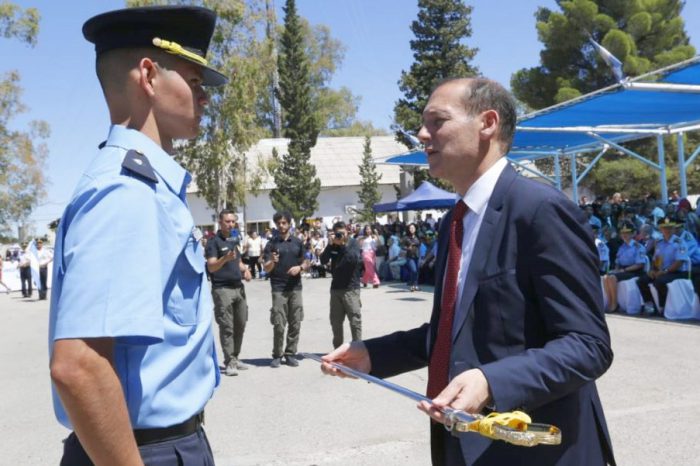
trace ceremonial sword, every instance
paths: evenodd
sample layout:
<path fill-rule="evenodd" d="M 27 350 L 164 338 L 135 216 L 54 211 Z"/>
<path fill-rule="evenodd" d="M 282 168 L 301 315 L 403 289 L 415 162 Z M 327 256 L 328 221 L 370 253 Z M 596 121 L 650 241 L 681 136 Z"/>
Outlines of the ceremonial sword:
<path fill-rule="evenodd" d="M 478 414 L 470 414 L 463 411 L 446 407 L 438 409 L 445 415 L 445 427 L 448 431 L 460 433 L 473 432 L 494 439 L 521 446 L 550 445 L 557 445 L 561 443 L 561 430 L 553 425 L 546 424 L 532 423 L 530 417 L 525 413 L 518 411 L 506 413 L 492 413 L 486 416 Z M 321 363 L 326 363 L 347 375 L 375 384 L 402 395 L 417 402 L 424 401 L 432 405 L 433 401 L 427 397 L 401 386 L 356 370 L 339 363 L 323 361 L 320 356 L 310 353 L 301 353 L 302 357 L 311 359 Z"/>

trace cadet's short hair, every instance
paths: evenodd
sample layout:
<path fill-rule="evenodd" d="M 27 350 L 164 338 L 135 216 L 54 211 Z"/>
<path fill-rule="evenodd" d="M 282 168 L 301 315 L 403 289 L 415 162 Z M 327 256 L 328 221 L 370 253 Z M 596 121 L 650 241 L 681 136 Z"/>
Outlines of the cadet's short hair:
<path fill-rule="evenodd" d="M 342 221 L 335 222 L 332 228 L 334 231 L 338 229 L 347 229 L 346 223 Z"/>
<path fill-rule="evenodd" d="M 284 218 L 288 223 L 291 223 L 292 217 L 290 212 L 286 211 L 278 211 L 280 212 L 276 212 L 273 216 L 273 221 L 276 225 L 279 221 L 280 220 Z"/>

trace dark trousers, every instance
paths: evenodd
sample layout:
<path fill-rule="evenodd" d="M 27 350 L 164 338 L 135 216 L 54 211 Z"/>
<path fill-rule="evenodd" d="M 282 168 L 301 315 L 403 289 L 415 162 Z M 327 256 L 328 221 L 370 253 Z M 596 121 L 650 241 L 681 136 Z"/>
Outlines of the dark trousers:
<path fill-rule="evenodd" d="M 658 293 L 659 305 L 662 309 L 665 305 L 666 298 L 668 291 L 667 284 L 679 278 L 687 278 L 689 272 L 670 272 L 653 279 L 647 274 L 642 275 L 637 282 L 638 287 L 645 302 L 653 302 L 652 296 L 649 288 L 649 284 L 653 284 Z"/>
<path fill-rule="evenodd" d="M 246 264 L 248 265 L 251 272 L 252 279 L 256 278 L 256 269 L 257 267 L 257 272 L 259 275 L 262 270 L 262 266 L 259 260 L 261 258 L 258 256 L 249 256 L 246 260 Z"/>
<path fill-rule="evenodd" d="M 433 466 L 466 466 L 463 456 L 459 439 L 446 430 L 443 424 L 431 422 L 431 460 Z"/>
<path fill-rule="evenodd" d="M 47 293 L 47 267 L 40 267 L 39 270 L 40 283 L 39 292 L 39 299 L 43 300 L 46 299 Z"/>
<path fill-rule="evenodd" d="M 27 266 L 28 267 L 21 267 L 20 270 L 21 285 L 23 297 L 31 297 L 33 291 L 32 284 L 31 267 Z"/>
<path fill-rule="evenodd" d="M 191 466 L 214 466 L 214 461 L 212 452 L 204 430 L 200 428 L 197 432 L 186 436 L 171 440 L 140 446 L 139 451 L 145 466 L 170 466 L 174 465 Z M 71 433 L 64 443 L 64 452 L 60 466 L 93 466 L 92 462 L 84 450 L 75 433 Z"/>

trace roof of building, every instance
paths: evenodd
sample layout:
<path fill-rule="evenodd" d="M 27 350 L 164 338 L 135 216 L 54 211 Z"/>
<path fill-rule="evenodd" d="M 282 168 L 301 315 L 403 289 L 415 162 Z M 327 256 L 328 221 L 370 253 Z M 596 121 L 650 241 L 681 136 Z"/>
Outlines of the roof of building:
<path fill-rule="evenodd" d="M 310 161 L 316 168 L 317 177 L 321 180 L 322 188 L 346 186 L 359 186 L 361 181 L 359 167 L 362 161 L 365 137 L 319 137 L 316 144 L 311 150 L 311 157 Z M 282 156 L 286 153 L 289 140 L 281 138 L 262 139 L 246 153 L 246 170 L 249 177 L 259 173 L 261 162 L 271 159 L 273 149 L 277 149 L 278 154 Z M 406 147 L 395 140 L 394 136 L 373 136 L 371 140 L 372 155 L 375 160 L 402 153 L 407 151 Z M 379 184 L 398 184 L 400 170 L 399 166 L 383 165 L 377 165 L 377 172 L 382 175 Z M 260 190 L 268 190 L 275 187 L 273 177 L 263 175 Z M 196 183 L 192 182 L 188 188 L 187 193 L 197 192 Z"/>

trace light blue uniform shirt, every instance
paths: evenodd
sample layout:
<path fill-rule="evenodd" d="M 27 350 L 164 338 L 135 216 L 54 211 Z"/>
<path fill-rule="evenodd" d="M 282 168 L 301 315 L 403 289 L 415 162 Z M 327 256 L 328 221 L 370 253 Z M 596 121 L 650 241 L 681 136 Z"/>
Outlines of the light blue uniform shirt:
<path fill-rule="evenodd" d="M 678 236 L 684 243 L 687 250 L 687 254 L 691 261 L 692 265 L 700 265 L 700 248 L 696 239 L 690 232 L 686 230 L 682 230 Z"/>
<path fill-rule="evenodd" d="M 212 304 L 202 247 L 184 196 L 191 176 L 156 144 L 142 133 L 119 126 L 112 126 L 106 143 L 81 178 L 75 192 L 62 217 L 56 238 L 50 317 L 49 348 L 52 354 L 55 340 L 65 339 L 111 337 L 115 339 L 114 362 L 124 393 L 133 428 L 166 427 L 183 422 L 203 409 L 220 380 L 212 330 Z M 122 167 L 122 161 L 130 148 L 145 155 L 156 173 L 158 184 L 140 177 Z M 68 428 L 72 427 L 54 387 L 54 408 L 58 420 Z"/>
<path fill-rule="evenodd" d="M 599 267 L 600 271 L 607 271 L 609 264 L 609 257 L 610 259 L 609 249 L 607 245 L 604 241 L 597 237 L 595 237 L 595 244 L 598 251 L 599 259 Z"/>
<path fill-rule="evenodd" d="M 645 264 L 646 249 L 639 243 L 632 239 L 629 244 L 623 243 L 619 248 L 616 255 L 616 267 L 621 268 L 628 267 L 637 264 Z"/>
<path fill-rule="evenodd" d="M 676 272 L 683 272 L 688 271 L 688 266 L 687 262 L 688 258 L 688 252 L 686 247 L 682 240 L 677 235 L 672 235 L 667 243 L 663 239 L 657 242 L 654 255 L 654 260 L 655 262 L 660 255 L 661 259 L 661 269 L 663 270 L 668 268 L 676 261 L 683 261 L 683 265 Z"/>

